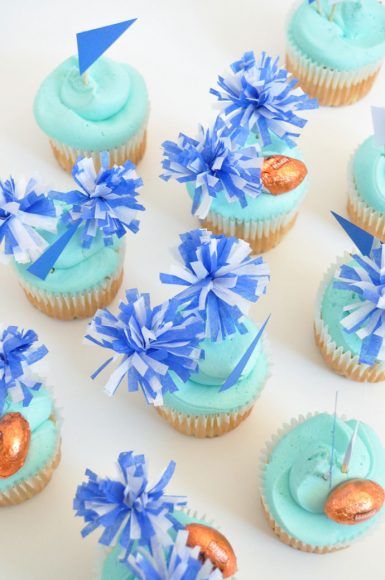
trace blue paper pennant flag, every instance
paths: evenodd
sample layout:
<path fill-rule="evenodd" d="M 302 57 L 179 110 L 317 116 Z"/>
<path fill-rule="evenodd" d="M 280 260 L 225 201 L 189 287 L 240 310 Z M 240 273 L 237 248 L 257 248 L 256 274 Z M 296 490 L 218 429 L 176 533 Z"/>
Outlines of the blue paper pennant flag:
<path fill-rule="evenodd" d="M 247 350 L 220 389 L 220 392 L 224 391 L 232 387 L 239 379 L 243 371 L 251 357 L 270 319 L 270 314 L 261 327 L 259 331 Z"/>
<path fill-rule="evenodd" d="M 336 213 L 332 211 L 331 212 L 361 253 L 361 254 L 365 256 L 369 256 L 371 252 L 375 239 L 371 234 Z"/>
<path fill-rule="evenodd" d="M 45 280 L 57 260 L 69 242 L 76 232 L 81 222 L 81 219 L 65 231 L 65 233 L 52 244 L 28 269 L 29 272 L 39 278 Z"/>
<path fill-rule="evenodd" d="M 110 25 L 77 33 L 77 41 L 79 68 L 80 75 L 82 74 L 111 46 L 137 19 L 133 19 Z"/>

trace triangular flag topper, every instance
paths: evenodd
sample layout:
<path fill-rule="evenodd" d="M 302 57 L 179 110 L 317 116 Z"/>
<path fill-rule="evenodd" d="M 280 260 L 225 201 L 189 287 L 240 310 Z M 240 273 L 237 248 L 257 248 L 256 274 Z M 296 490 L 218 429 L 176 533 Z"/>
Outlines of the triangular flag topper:
<path fill-rule="evenodd" d="M 133 19 L 110 25 L 77 33 L 78 60 L 79 64 L 79 71 L 81 75 L 121 36 L 137 19 Z"/>
<path fill-rule="evenodd" d="M 243 371 L 250 359 L 269 321 L 271 315 L 270 314 L 263 324 L 247 350 L 241 358 L 220 389 L 219 392 L 222 392 L 232 387 L 239 379 Z"/>
<path fill-rule="evenodd" d="M 373 247 L 375 239 L 371 234 L 336 213 L 332 211 L 332 214 L 340 224 L 350 238 L 356 246 L 361 253 L 365 256 L 369 256 Z"/>

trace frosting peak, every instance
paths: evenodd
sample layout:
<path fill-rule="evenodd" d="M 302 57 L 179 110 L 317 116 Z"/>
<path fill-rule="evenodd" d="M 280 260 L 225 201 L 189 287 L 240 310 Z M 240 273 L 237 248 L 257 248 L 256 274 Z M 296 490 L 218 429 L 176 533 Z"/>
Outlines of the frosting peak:
<path fill-rule="evenodd" d="M 105 120 L 119 112 L 128 100 L 130 92 L 130 77 L 124 66 L 108 59 L 99 59 L 89 70 L 86 83 L 81 75 L 80 76 L 76 57 L 71 57 L 69 67 L 60 89 L 60 96 L 62 103 L 84 119 L 95 121 Z"/>

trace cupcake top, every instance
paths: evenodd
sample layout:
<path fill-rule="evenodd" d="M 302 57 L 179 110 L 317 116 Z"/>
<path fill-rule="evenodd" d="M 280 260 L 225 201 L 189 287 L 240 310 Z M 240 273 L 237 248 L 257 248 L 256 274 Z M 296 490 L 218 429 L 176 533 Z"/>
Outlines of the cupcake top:
<path fill-rule="evenodd" d="M 144 207 L 137 201 L 138 189 L 144 184 L 137 174 L 134 164 L 128 161 L 122 166 L 109 167 L 109 155 L 105 152 L 100 155 L 101 167 L 97 172 L 92 158 L 81 158 L 75 163 L 72 174 L 78 189 L 66 192 L 50 191 L 49 198 L 55 201 L 60 214 L 59 231 L 57 236 L 46 237 L 50 244 L 47 250 L 24 272 L 27 280 L 35 277 L 44 281 L 48 279 L 47 284 L 41 283 L 41 287 L 60 290 L 60 282 L 64 282 L 64 290 L 70 291 L 74 282 L 83 284 L 80 270 L 75 267 L 87 264 L 84 272 L 86 278 L 100 275 L 99 267 L 107 268 L 118 259 L 116 253 L 106 250 L 120 247 L 119 240 L 129 231 L 137 233 L 139 229 L 138 211 L 143 211 Z M 70 276 L 67 284 L 65 279 L 71 268 L 76 276 Z M 102 260 L 90 260 L 95 255 Z M 59 275 L 64 270 L 64 276 Z"/>
<path fill-rule="evenodd" d="M 385 213 L 385 163 L 384 148 L 376 144 L 374 136 L 371 136 L 363 142 L 355 153 L 352 164 L 352 175 L 354 183 L 358 196 L 372 208 L 381 213 Z"/>
<path fill-rule="evenodd" d="M 263 465 L 262 491 L 264 502 L 269 512 L 282 529 L 292 536 L 306 544 L 322 547 L 348 543 L 368 530 L 376 521 L 382 508 L 383 494 L 380 488 L 385 486 L 385 452 L 377 436 L 369 426 L 354 420 L 345 421 L 326 414 L 319 414 L 298 424 L 293 424 L 268 453 L 267 463 Z M 344 485 L 351 484 L 354 480 L 359 481 L 357 489 L 362 493 L 369 488 L 377 489 L 382 501 L 378 503 L 373 494 L 360 506 L 358 497 L 353 494 L 343 497 Z M 344 471 L 344 464 L 349 454 L 347 473 Z M 334 501 L 334 511 L 328 511 L 332 500 Z M 374 510 L 368 509 L 372 503 L 377 505 Z M 336 507 L 336 499 L 340 502 L 339 512 Z M 346 489 L 351 494 L 351 486 Z M 345 514 L 344 524 L 341 514 Z M 354 446 L 352 440 L 354 434 Z"/>
<path fill-rule="evenodd" d="M 101 478 L 88 469 L 86 473 L 88 480 L 78 487 L 74 501 L 74 507 L 77 516 L 84 518 L 86 525 L 82 532 L 83 537 L 100 527 L 104 530 L 99 541 L 104 546 L 116 546 L 103 563 L 102 577 L 111 580 L 131 580 L 131 578 L 169 580 L 217 580 L 231 576 L 236 570 L 236 560 L 233 550 L 224 536 L 204 523 L 191 518 L 179 510 L 187 503 L 184 497 L 166 495 L 166 488 L 175 470 L 175 463 L 171 462 L 158 482 L 153 487 L 148 484 L 147 463 L 143 455 L 136 455 L 131 451 L 119 454 L 118 460 L 118 478 L 114 480 L 107 478 Z"/>
<path fill-rule="evenodd" d="M 296 10 L 289 21 L 288 30 L 289 42 L 311 59 L 314 63 L 340 71 L 349 71 L 372 64 L 377 63 L 385 57 L 385 7 L 377 0 L 369 0 L 338 3 L 332 20 L 328 19 L 334 6 L 327 0 L 319 0 L 320 12 L 318 11 L 316 2 L 304 0 Z"/>
<path fill-rule="evenodd" d="M 124 63 L 118 63 L 106 57 L 99 58 L 88 71 L 88 80 L 86 84 L 79 73 L 78 61 L 76 57 L 70 57 L 56 68 L 43 82 L 36 96 L 34 104 L 34 112 L 37 123 L 49 137 L 76 149 L 96 151 L 108 150 L 123 144 L 140 131 L 147 119 L 149 108 L 147 89 L 143 78 L 136 70 Z"/>
<path fill-rule="evenodd" d="M 376 239 L 370 234 L 341 217 L 336 215 L 338 220 L 356 244 L 359 251 L 348 256 L 342 262 L 333 272 L 322 291 L 321 302 L 321 318 L 327 325 L 329 334 L 335 342 L 358 357 L 360 363 L 371 365 L 385 361 L 384 335 L 385 331 L 385 278 L 383 272 L 383 265 L 385 257 L 385 247 L 383 243 Z"/>
<path fill-rule="evenodd" d="M 45 346 L 39 343 L 36 333 L 31 330 L 25 331 L 14 326 L 0 329 L 0 488 L 0 492 L 5 494 L 16 485 L 33 476 L 51 460 L 57 448 L 59 438 L 58 428 L 53 419 L 55 413 L 51 396 L 32 369 L 48 352 Z"/>
<path fill-rule="evenodd" d="M 200 317 L 194 312 L 185 312 L 179 308 L 179 304 L 172 301 L 155 307 L 151 307 L 149 294 L 140 294 L 135 288 L 126 292 L 126 302 L 122 301 L 119 305 L 119 312 L 117 317 L 107 309 L 99 310 L 89 326 L 86 338 L 92 342 L 114 352 L 113 356 L 104 363 L 91 377 L 95 378 L 111 361 L 115 364 L 115 368 L 105 386 L 105 391 L 110 395 L 114 394 L 122 381 L 126 379 L 129 391 L 142 390 L 148 404 L 162 405 L 164 394 L 177 389 L 176 378 L 186 381 L 197 368 L 198 363 L 203 351 L 197 346 L 204 335 L 204 325 Z"/>
<path fill-rule="evenodd" d="M 163 145 L 164 153 L 162 178 L 167 181 L 172 178 L 181 183 L 186 183 L 188 191 L 192 199 L 192 213 L 201 219 L 205 219 L 211 210 L 215 211 L 226 217 L 234 217 L 246 219 L 265 219 L 292 209 L 303 196 L 306 190 L 305 178 L 308 171 L 297 150 L 292 151 L 286 141 L 269 133 L 269 145 L 261 146 L 256 136 L 250 133 L 245 145 L 243 133 L 231 135 L 227 134 L 226 124 L 219 116 L 211 129 L 200 128 L 196 140 L 180 133 L 177 143 L 167 141 Z"/>
<path fill-rule="evenodd" d="M 172 268 L 172 274 L 161 274 L 161 282 L 187 287 L 172 299 L 186 312 L 197 312 L 205 326 L 205 340 L 199 344 L 205 354 L 198 363 L 199 369 L 183 384 L 177 380 L 177 389 L 165 395 L 165 402 L 168 407 L 186 413 L 193 411 L 197 415 L 228 411 L 242 407 L 255 399 L 256 393 L 264 384 L 267 372 L 267 359 L 259 343 L 266 323 L 259 329 L 245 316 L 249 302 L 255 302 L 265 293 L 269 279 L 269 268 L 261 257 L 251 258 L 249 245 L 241 240 L 220 235 L 214 235 L 206 230 L 200 229 L 180 235 L 181 243 L 178 249 L 181 261 Z"/>

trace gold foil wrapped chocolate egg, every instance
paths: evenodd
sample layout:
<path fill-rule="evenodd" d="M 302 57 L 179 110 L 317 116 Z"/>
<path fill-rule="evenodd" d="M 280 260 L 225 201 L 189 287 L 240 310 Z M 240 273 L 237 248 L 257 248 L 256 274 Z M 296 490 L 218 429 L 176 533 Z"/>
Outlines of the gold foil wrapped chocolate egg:
<path fill-rule="evenodd" d="M 189 533 L 187 543 L 191 547 L 199 546 L 201 550 L 200 554 L 203 560 L 209 559 L 214 566 L 222 572 L 224 578 L 232 576 L 237 571 L 237 564 L 236 557 L 232 548 L 225 536 L 213 528 L 200 524 L 187 524 L 186 529 Z"/>
<path fill-rule="evenodd" d="M 298 186 L 303 180 L 307 174 L 307 169 L 305 165 L 302 161 L 282 155 L 276 155 L 265 158 L 263 164 L 261 171 L 261 178 L 264 186 L 272 195 L 279 195 L 290 191 Z"/>
<path fill-rule="evenodd" d="M 325 504 L 324 510 L 327 517 L 340 524 L 353 525 L 366 521 L 376 515 L 382 507 L 385 499 L 385 493 L 383 488 L 378 484 L 370 480 L 360 479 L 352 479 L 341 484 L 331 491 Z"/>
<path fill-rule="evenodd" d="M 8 413 L 1 418 L 0 423 L 0 478 L 5 478 L 11 476 L 21 469 L 24 464 L 29 449 L 31 434 L 28 421 L 19 413 Z"/>

